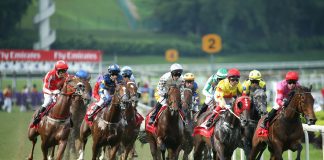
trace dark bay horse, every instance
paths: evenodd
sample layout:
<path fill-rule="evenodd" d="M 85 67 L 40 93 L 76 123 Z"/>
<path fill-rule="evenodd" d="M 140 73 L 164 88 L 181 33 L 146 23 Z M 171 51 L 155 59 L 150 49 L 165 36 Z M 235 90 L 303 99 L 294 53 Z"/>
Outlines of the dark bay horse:
<path fill-rule="evenodd" d="M 214 159 L 226 160 L 226 159 L 230 160 L 234 150 L 238 147 L 242 137 L 242 127 L 247 125 L 247 120 L 250 119 L 250 111 L 251 99 L 247 96 L 241 96 L 235 100 L 233 106 L 233 112 L 231 108 L 230 108 L 220 113 L 218 121 L 214 125 L 214 132 L 210 138 L 199 135 L 194 136 L 195 149 L 194 154 L 194 159 L 202 159 L 202 151 L 206 145 L 213 150 Z M 204 122 L 203 115 L 198 121 L 198 125 Z"/>
<path fill-rule="evenodd" d="M 183 132 L 184 125 L 179 113 L 179 110 L 181 106 L 181 100 L 180 89 L 175 86 L 170 86 L 167 95 L 167 107 L 160 116 L 157 121 L 157 125 L 156 134 L 152 134 L 151 132 L 146 131 L 147 136 L 147 140 L 150 144 L 151 153 L 154 160 L 161 159 L 161 154 L 163 159 L 165 160 L 165 151 L 168 150 L 168 159 L 174 160 L 178 159 L 178 155 L 180 150 L 180 145 L 182 144 Z"/>
<path fill-rule="evenodd" d="M 243 149 L 247 160 L 250 154 L 252 146 L 252 140 L 254 132 L 256 128 L 257 124 L 259 120 L 263 115 L 267 114 L 267 96 L 264 90 L 259 87 L 254 90 L 251 90 L 251 95 L 250 93 L 251 101 L 251 106 L 250 119 L 247 120 L 247 126 L 246 124 L 243 128 L 243 132 L 242 143 L 239 147 Z"/>
<path fill-rule="evenodd" d="M 43 160 L 47 160 L 48 150 L 51 147 L 58 145 L 58 151 L 56 159 L 60 160 L 63 156 L 64 151 L 66 146 L 71 127 L 70 120 L 70 108 L 72 101 L 72 96 L 84 95 L 84 84 L 78 79 L 74 77 L 68 77 L 64 82 L 63 87 L 60 94 L 57 99 L 57 102 L 49 112 L 48 115 L 43 117 L 38 126 L 28 129 L 28 137 L 30 141 L 32 141 L 33 145 L 32 150 L 30 154 L 28 159 L 31 160 L 33 159 L 33 154 L 35 145 L 37 140 L 37 136 L 40 135 L 42 142 L 41 147 L 43 155 Z"/>
<path fill-rule="evenodd" d="M 87 107 L 91 100 L 91 91 L 92 89 L 90 84 L 88 81 L 82 80 L 82 81 L 85 86 L 85 91 L 83 95 L 77 96 L 72 97 L 72 103 L 70 108 L 71 116 L 71 117 L 73 124 L 70 135 L 68 141 L 67 148 L 67 152 L 65 153 L 65 157 L 67 160 L 70 159 L 70 152 L 74 155 L 73 159 L 77 159 L 77 151 L 79 151 L 81 146 L 80 145 L 80 127 L 84 117 L 86 113 Z"/>
<path fill-rule="evenodd" d="M 121 116 L 122 118 L 121 111 L 121 103 L 126 103 L 122 105 L 129 105 L 129 94 L 127 94 L 126 88 L 125 84 L 118 84 L 113 95 L 111 103 L 109 106 L 100 111 L 93 121 L 93 125 L 91 126 L 88 125 L 84 119 L 80 128 L 80 132 L 81 148 L 79 152 L 80 154 L 78 160 L 84 160 L 84 151 L 87 140 L 87 137 L 91 134 L 93 139 L 92 154 L 92 158 L 93 160 L 97 159 L 99 153 L 101 148 L 105 146 L 109 146 L 108 147 L 107 157 L 112 160 L 116 158 L 116 153 L 118 150 L 121 139 L 122 133 Z"/>
<path fill-rule="evenodd" d="M 290 95 L 288 99 L 289 103 L 287 107 L 283 108 L 270 123 L 269 130 L 269 137 L 259 137 L 255 131 L 252 143 L 252 148 L 249 160 L 260 159 L 260 158 L 267 145 L 271 155 L 271 159 L 276 160 L 282 160 L 282 153 L 287 150 L 297 151 L 297 155 L 296 159 L 300 160 L 300 154 L 302 150 L 301 140 L 304 135 L 302 125 L 300 118 L 300 114 L 304 116 L 308 125 L 313 125 L 316 121 L 316 117 L 314 113 L 313 107 L 314 103 L 314 99 L 311 93 L 311 88 L 303 87 L 297 87 L 292 91 L 288 94 Z M 264 118 L 263 116 L 259 122 L 257 129 L 258 129 Z"/>
<path fill-rule="evenodd" d="M 128 156 L 130 152 L 133 148 L 136 140 L 139 134 L 140 126 L 141 125 L 137 125 L 136 118 L 136 108 L 138 100 L 138 96 L 137 89 L 138 89 L 135 83 L 131 81 L 127 81 L 126 84 L 126 89 L 130 97 L 130 103 L 127 103 L 123 109 L 122 114 L 122 118 L 123 116 L 124 123 L 122 123 L 123 133 L 122 135 L 121 146 L 123 152 L 121 158 L 123 160 L 127 160 Z"/>
<path fill-rule="evenodd" d="M 190 86 L 186 87 L 185 86 L 183 93 L 184 99 L 183 97 L 182 107 L 187 121 L 187 125 L 185 125 L 184 131 L 183 142 L 181 146 L 181 149 L 184 151 L 183 156 L 183 160 L 188 160 L 188 157 L 191 152 L 193 148 L 193 138 L 192 136 L 194 124 L 193 117 L 192 107 L 193 103 L 192 104 L 193 90 L 193 85 Z"/>

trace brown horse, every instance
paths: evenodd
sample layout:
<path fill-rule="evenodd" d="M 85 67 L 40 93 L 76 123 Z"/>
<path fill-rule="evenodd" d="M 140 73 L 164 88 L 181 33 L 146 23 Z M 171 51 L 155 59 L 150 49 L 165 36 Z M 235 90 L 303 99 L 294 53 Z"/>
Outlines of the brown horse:
<path fill-rule="evenodd" d="M 313 96 L 311 94 L 311 88 L 302 87 L 298 87 L 289 93 L 289 102 L 288 106 L 282 109 L 276 116 L 269 126 L 269 137 L 259 137 L 255 131 L 252 143 L 252 149 L 249 160 L 260 159 L 260 158 L 267 145 L 271 155 L 270 154 L 272 160 L 282 160 L 282 153 L 289 149 L 293 151 L 297 151 L 297 155 L 296 159 L 299 160 L 302 149 L 301 140 L 304 136 L 303 132 L 302 123 L 300 119 L 301 113 L 305 118 L 308 125 L 313 125 L 316 121 L 316 117 L 313 110 L 314 100 Z M 260 125 L 265 117 L 260 119 L 257 129 L 258 129 Z"/>
<path fill-rule="evenodd" d="M 67 147 L 67 151 L 65 154 L 65 159 L 70 159 L 70 151 L 74 156 L 73 160 L 77 158 L 77 152 L 75 151 L 79 151 L 81 146 L 80 145 L 80 127 L 84 117 L 86 113 L 87 107 L 91 100 L 91 90 L 92 90 L 91 86 L 89 82 L 83 80 L 82 82 L 84 83 L 85 87 L 85 91 L 83 95 L 77 96 L 72 97 L 72 103 L 70 108 L 71 116 L 71 117 L 73 124 L 70 135 L 68 141 Z"/>
<path fill-rule="evenodd" d="M 124 123 L 122 123 L 123 133 L 121 142 L 121 146 L 123 150 L 123 153 L 121 159 L 123 160 L 127 160 L 128 156 L 130 152 L 133 148 L 137 137 L 138 137 L 140 126 L 141 125 L 137 125 L 136 120 L 136 107 L 138 100 L 138 98 L 137 87 L 135 83 L 131 81 L 126 81 L 126 88 L 128 93 L 129 91 L 130 99 L 130 103 L 126 103 L 125 108 L 123 108 L 122 116 L 124 121 Z"/>
<path fill-rule="evenodd" d="M 147 140 L 150 144 L 151 153 L 154 160 L 161 159 L 161 153 L 163 160 L 165 160 L 165 151 L 168 150 L 168 159 L 175 160 L 173 159 L 178 159 L 178 155 L 180 150 L 180 145 L 182 144 L 183 130 L 184 126 L 183 122 L 180 117 L 179 110 L 181 106 L 181 100 L 180 89 L 175 86 L 170 86 L 167 95 L 167 108 L 162 112 L 160 116 L 157 120 L 156 134 L 152 134 L 151 132 L 146 131 Z"/>
<path fill-rule="evenodd" d="M 193 85 L 192 85 L 185 88 L 184 87 L 183 96 L 184 96 L 183 100 L 182 107 L 184 111 L 187 122 L 187 126 L 186 124 L 184 130 L 183 142 L 181 146 L 181 149 L 184 151 L 183 156 L 183 160 L 188 160 L 188 157 L 193 148 L 193 138 L 192 136 L 194 124 L 193 117 L 192 107 L 193 103 L 192 104 L 193 90 Z"/>
<path fill-rule="evenodd" d="M 219 159 L 223 160 L 227 159 L 231 159 L 233 152 L 238 146 L 242 137 L 242 126 L 246 125 L 246 119 L 250 119 L 250 98 L 246 96 L 243 96 L 236 99 L 233 105 L 233 112 L 230 108 L 220 113 L 219 118 L 215 124 L 212 136 L 210 138 L 197 134 L 194 137 L 194 143 L 195 147 L 194 154 L 194 159 L 202 159 L 202 151 L 207 144 L 207 148 L 212 148 L 214 157 L 214 159 Z M 205 120 L 204 115 L 198 120 L 198 125 L 202 124 Z M 208 113 L 205 114 L 208 115 Z"/>
<path fill-rule="evenodd" d="M 105 108 L 99 112 L 93 121 L 93 125 L 91 126 L 88 125 L 84 119 L 82 123 L 80 129 L 81 148 L 79 152 L 80 154 L 78 160 L 84 160 L 84 151 L 88 135 L 92 134 L 93 141 L 92 152 L 92 159 L 94 160 L 97 158 L 101 148 L 108 145 L 108 151 L 107 156 L 110 159 L 116 159 L 116 153 L 118 150 L 121 139 L 122 133 L 122 126 L 120 122 L 121 120 L 121 105 L 129 105 L 129 95 L 127 92 L 125 84 L 118 84 L 115 89 L 110 106 Z"/>
<path fill-rule="evenodd" d="M 33 145 L 32 150 L 30 154 L 28 159 L 31 160 L 33 159 L 33 154 L 35 145 L 37 141 L 37 136 L 40 135 L 42 142 L 41 147 L 43 155 L 43 160 L 47 160 L 48 150 L 51 147 L 58 145 L 58 151 L 56 159 L 62 159 L 62 158 L 67 142 L 70 131 L 71 124 L 70 123 L 70 108 L 72 101 L 73 96 L 83 95 L 84 91 L 84 84 L 78 79 L 74 77 L 68 77 L 65 81 L 59 97 L 57 98 L 57 102 L 49 112 L 49 115 L 43 117 L 38 126 L 28 129 L 28 137 L 30 141 L 32 141 Z M 38 112 L 36 111 L 34 115 Z"/>

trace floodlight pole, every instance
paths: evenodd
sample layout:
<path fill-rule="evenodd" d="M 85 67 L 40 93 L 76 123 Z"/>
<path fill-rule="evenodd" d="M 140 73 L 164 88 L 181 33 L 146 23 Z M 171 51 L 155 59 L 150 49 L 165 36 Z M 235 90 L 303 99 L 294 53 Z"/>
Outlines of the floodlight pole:
<path fill-rule="evenodd" d="M 50 49 L 50 45 L 56 40 L 56 34 L 55 30 L 51 30 L 50 25 L 50 16 L 52 16 L 54 14 L 55 10 L 55 5 L 53 0 L 39 0 L 39 11 L 35 17 L 34 18 L 34 24 L 37 24 L 39 29 L 39 41 L 35 43 L 33 48 L 39 50 L 48 50 Z"/>

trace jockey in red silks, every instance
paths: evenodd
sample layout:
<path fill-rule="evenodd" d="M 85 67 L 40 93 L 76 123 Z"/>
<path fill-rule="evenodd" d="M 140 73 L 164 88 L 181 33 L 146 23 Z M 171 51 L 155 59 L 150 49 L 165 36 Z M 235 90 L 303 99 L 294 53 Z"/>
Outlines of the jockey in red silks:
<path fill-rule="evenodd" d="M 68 68 L 68 64 L 65 61 L 61 60 L 56 62 L 54 69 L 50 70 L 46 75 L 43 80 L 44 86 L 43 84 L 44 102 L 41 107 L 38 111 L 37 115 L 35 116 L 33 121 L 33 125 L 37 125 L 40 121 L 41 119 L 41 115 L 52 102 L 56 95 L 59 94 L 61 89 L 62 89 L 65 78 L 69 76 L 67 72 Z"/>
<path fill-rule="evenodd" d="M 222 109 L 231 109 L 234 102 L 234 97 L 235 97 L 242 93 L 242 86 L 239 80 L 240 78 L 240 72 L 237 68 L 233 68 L 229 70 L 228 69 L 227 78 L 220 81 L 216 87 L 216 91 L 215 92 L 214 97 L 216 104 L 217 107 L 214 109 L 216 113 L 208 120 L 206 126 L 209 127 L 213 124 L 214 119 L 216 119 Z"/>
<path fill-rule="evenodd" d="M 262 136 L 267 137 L 268 135 L 268 129 L 267 122 L 271 122 L 271 120 L 275 117 L 277 110 L 288 105 L 288 100 L 287 100 L 289 92 L 295 88 L 296 87 L 300 86 L 300 84 L 298 82 L 299 77 L 298 72 L 293 71 L 289 71 L 286 75 L 284 80 L 280 81 L 277 85 L 277 92 L 276 103 L 277 103 L 267 115 L 263 122 L 262 122 L 260 126 L 261 128 L 257 130 L 258 136 Z"/>
<path fill-rule="evenodd" d="M 103 75 L 100 74 L 98 77 L 93 89 L 92 96 L 95 100 L 96 98 L 97 103 L 100 99 L 99 91 L 100 85 L 103 79 Z"/>

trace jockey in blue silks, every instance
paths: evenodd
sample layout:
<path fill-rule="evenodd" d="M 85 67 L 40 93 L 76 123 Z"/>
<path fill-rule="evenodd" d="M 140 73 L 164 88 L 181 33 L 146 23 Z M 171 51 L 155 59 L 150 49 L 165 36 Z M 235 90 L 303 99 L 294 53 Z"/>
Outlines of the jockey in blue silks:
<path fill-rule="evenodd" d="M 109 66 L 107 74 L 103 76 L 103 79 L 99 87 L 99 91 L 100 99 L 96 104 L 92 111 L 88 116 L 88 120 L 93 120 L 93 116 L 96 112 L 99 109 L 109 105 L 111 103 L 112 97 L 115 91 L 116 85 L 121 83 L 123 82 L 123 78 L 122 77 L 120 74 L 120 67 L 116 64 L 114 64 Z"/>

